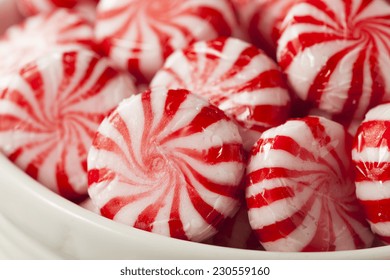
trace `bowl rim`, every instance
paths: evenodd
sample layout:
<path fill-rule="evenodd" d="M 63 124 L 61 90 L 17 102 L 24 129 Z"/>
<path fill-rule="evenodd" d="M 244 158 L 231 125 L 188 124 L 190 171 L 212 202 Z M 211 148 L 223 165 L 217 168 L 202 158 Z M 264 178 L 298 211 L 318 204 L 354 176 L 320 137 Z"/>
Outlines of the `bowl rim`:
<path fill-rule="evenodd" d="M 30 177 L 15 165 L 6 157 L 0 153 L 0 170 L 2 170 L 2 175 L 0 175 L 0 191 L 5 188 L 16 188 L 16 192 L 23 192 L 32 199 L 36 199 L 46 207 L 64 212 L 68 216 L 79 221 L 94 229 L 100 229 L 120 237 L 129 242 L 133 242 L 137 240 L 144 242 L 151 246 L 157 246 L 162 249 L 173 250 L 176 248 L 181 251 L 186 251 L 187 253 L 183 255 L 182 259 L 261 259 L 276 260 L 299 259 L 303 260 L 314 259 L 390 259 L 390 245 L 354 250 L 349 250 L 330 252 L 276 252 L 244 249 L 230 248 L 201 243 L 180 240 L 157 234 L 148 232 L 127 226 L 101 216 L 74 203 L 58 195 Z M 176 255 L 174 251 L 172 255 L 174 259 Z"/>

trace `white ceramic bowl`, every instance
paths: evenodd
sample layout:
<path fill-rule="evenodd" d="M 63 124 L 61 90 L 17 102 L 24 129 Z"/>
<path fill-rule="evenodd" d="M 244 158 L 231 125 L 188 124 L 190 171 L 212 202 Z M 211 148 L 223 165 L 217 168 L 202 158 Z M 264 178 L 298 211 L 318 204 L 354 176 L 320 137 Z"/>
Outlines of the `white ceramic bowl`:
<path fill-rule="evenodd" d="M 282 253 L 246 250 L 226 248 L 178 240 L 139 230 L 111 221 L 62 198 L 39 184 L 14 165 L 4 156 L 0 154 L 0 258 L 13 259 L 390 259 L 390 246 L 358 250 L 320 253 Z"/>

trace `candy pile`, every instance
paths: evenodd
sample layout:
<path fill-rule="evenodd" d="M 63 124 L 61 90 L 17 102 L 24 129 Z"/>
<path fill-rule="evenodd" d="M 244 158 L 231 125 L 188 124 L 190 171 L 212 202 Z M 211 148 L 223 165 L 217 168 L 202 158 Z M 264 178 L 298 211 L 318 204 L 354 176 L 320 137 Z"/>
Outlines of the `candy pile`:
<path fill-rule="evenodd" d="M 18 0 L 15 6 L 24 17 L 23 21 L 8 28 L 0 39 L 0 151 L 29 175 L 56 193 L 100 215 L 132 227 L 179 239 L 235 248 L 275 251 L 331 251 L 367 248 L 379 243 L 390 244 L 390 105 L 390 44 L 390 3 L 383 0 L 147 0 Z"/>

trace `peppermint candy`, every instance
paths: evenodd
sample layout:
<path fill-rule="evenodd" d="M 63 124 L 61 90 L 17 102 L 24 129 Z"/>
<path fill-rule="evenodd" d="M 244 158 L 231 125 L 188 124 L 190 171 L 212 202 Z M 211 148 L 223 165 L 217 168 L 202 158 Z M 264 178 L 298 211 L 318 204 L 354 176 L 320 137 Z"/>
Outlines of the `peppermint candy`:
<path fill-rule="evenodd" d="M 373 237 L 356 197 L 350 154 L 352 141 L 342 126 L 336 122 L 320 117 L 306 117 L 306 118 L 291 120 L 280 126 L 270 129 L 263 133 L 253 149 L 247 168 L 247 179 L 246 199 L 249 210 L 248 214 L 250 223 L 257 235 L 259 240 L 266 250 L 275 251 L 324 251 L 345 250 L 369 247 L 372 243 Z"/>
<path fill-rule="evenodd" d="M 278 42 L 278 61 L 285 73 L 292 88 L 301 99 L 309 102 L 313 107 L 318 108 L 332 115 L 334 119 L 344 124 L 353 119 L 362 119 L 367 110 L 384 101 L 390 100 L 390 68 L 390 16 L 390 6 L 383 0 L 370 0 L 366 1 L 354 0 L 336 0 L 332 1 L 316 0 L 301 1 L 290 9 L 282 25 L 280 38 Z"/>
<path fill-rule="evenodd" d="M 0 40 L 0 75 L 17 71 L 28 63 L 48 54 L 53 51 L 70 51 L 82 49 L 92 49 L 94 46 L 93 29 L 83 18 L 64 9 L 59 9 L 55 11 L 47 14 L 42 14 L 26 19 L 23 23 L 9 28 L 5 34 Z"/>
<path fill-rule="evenodd" d="M 136 228 L 180 239 L 202 241 L 215 234 L 221 222 L 236 212 L 239 206 L 240 185 L 245 167 L 241 137 L 236 126 L 221 110 L 186 90 L 169 90 L 161 88 L 143 92 L 124 101 L 100 125 L 88 156 L 89 195 L 103 216 Z"/>
<path fill-rule="evenodd" d="M 87 196 L 87 153 L 92 143 L 92 139 L 98 126 L 103 119 L 120 101 L 134 92 L 132 81 L 109 66 L 107 60 L 100 58 L 88 50 L 76 52 L 53 53 L 29 64 L 18 73 L 0 78 L 0 150 L 29 175 L 50 189 L 64 197 L 73 201 L 79 201 Z"/>
<path fill-rule="evenodd" d="M 383 241 L 390 244 L 390 179 L 389 175 L 390 167 L 390 104 L 383 104 L 372 109 L 368 112 L 364 121 L 359 127 L 355 140 L 352 154 L 356 172 L 356 194 L 365 211 L 367 220 L 369 221 L 372 231 Z"/>
<path fill-rule="evenodd" d="M 185 88 L 205 98 L 218 107 L 239 124 L 239 128 L 243 139 L 245 149 L 249 150 L 260 136 L 262 132 L 268 128 L 284 123 L 290 115 L 290 98 L 283 75 L 274 61 L 254 46 L 240 40 L 232 38 L 220 38 L 212 40 L 194 43 L 188 47 L 177 51 L 168 58 L 162 69 L 157 72 L 151 83 L 151 87 L 162 86 L 169 88 Z"/>
<path fill-rule="evenodd" d="M 211 39 L 221 36 L 229 36 L 233 34 L 236 24 L 236 20 L 233 7 L 228 0 L 168 0 L 164 1 L 156 0 L 103 0 L 98 4 L 96 31 L 96 36 L 109 56 L 120 68 L 129 70 L 141 83 L 148 82 L 162 65 L 166 57 L 170 55 L 174 50 L 182 48 L 194 41 Z"/>

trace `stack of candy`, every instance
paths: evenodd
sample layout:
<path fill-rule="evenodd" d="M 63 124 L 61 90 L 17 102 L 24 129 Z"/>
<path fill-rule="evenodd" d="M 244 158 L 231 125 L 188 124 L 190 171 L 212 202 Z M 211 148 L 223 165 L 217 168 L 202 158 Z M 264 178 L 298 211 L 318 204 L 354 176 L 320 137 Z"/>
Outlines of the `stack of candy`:
<path fill-rule="evenodd" d="M 29 175 L 56 193 L 97 214 L 132 227 L 179 239 L 241 249 L 298 252 L 349 250 L 372 247 L 376 238 L 390 245 L 390 144 L 390 89 L 390 3 L 385 0 L 149 0 L 17 0 L 18 15 L 26 16 L 22 22 L 7 29 L 0 39 L 0 151 Z"/>

